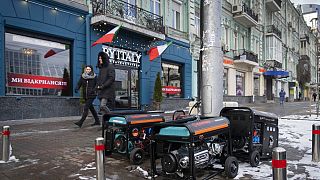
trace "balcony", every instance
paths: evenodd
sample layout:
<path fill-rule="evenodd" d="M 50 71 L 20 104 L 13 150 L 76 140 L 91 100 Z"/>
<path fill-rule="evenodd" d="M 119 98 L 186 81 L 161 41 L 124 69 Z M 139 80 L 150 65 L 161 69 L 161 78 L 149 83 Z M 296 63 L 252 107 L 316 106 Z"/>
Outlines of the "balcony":
<path fill-rule="evenodd" d="M 251 27 L 257 26 L 258 22 L 258 16 L 250 7 L 245 4 L 241 5 L 235 5 L 232 7 L 232 11 L 234 19 L 238 22 L 244 26 L 248 28 Z"/>
<path fill-rule="evenodd" d="M 267 8 L 271 10 L 273 12 L 280 11 L 281 9 L 281 0 L 266 0 L 266 4 Z"/>
<path fill-rule="evenodd" d="M 310 44 L 310 40 L 308 39 L 310 39 L 308 35 L 306 34 L 302 34 L 300 37 L 300 41 L 307 41 L 308 43 L 309 44 Z"/>
<path fill-rule="evenodd" d="M 266 27 L 267 35 L 269 34 L 273 34 L 277 36 L 281 39 L 282 35 L 282 33 L 277 27 L 273 25 L 270 25 Z"/>
<path fill-rule="evenodd" d="M 268 70 L 277 70 L 282 69 L 282 63 L 278 61 L 274 60 L 266 60 L 265 64 L 265 68 Z"/>
<path fill-rule="evenodd" d="M 172 37 L 184 42 L 188 43 L 188 38 L 189 36 L 187 35 L 190 35 L 186 32 L 181 31 L 168 26 L 166 26 L 165 29 L 165 34 L 169 36 L 170 37 Z"/>
<path fill-rule="evenodd" d="M 129 29 L 138 33 L 146 35 L 151 37 L 155 37 L 161 39 L 165 39 L 163 21 L 163 17 L 152 13 L 136 6 L 120 0 L 104 1 L 106 0 L 92 0 L 93 17 L 91 19 L 91 24 L 94 26 L 100 26 L 107 23 L 116 25 L 121 24 L 124 28 Z"/>
<path fill-rule="evenodd" d="M 244 64 L 252 66 L 258 66 L 258 55 L 244 49 L 243 50 L 239 50 L 235 52 L 234 60 L 234 64 Z"/>

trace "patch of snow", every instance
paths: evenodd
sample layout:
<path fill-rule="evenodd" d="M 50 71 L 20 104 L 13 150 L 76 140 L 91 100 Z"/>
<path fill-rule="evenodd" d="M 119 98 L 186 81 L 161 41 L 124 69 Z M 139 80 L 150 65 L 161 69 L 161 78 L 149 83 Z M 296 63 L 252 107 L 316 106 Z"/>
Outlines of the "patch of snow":
<path fill-rule="evenodd" d="M 6 162 L 2 160 L 0 160 L 0 164 L 14 162 L 19 162 L 19 158 L 18 160 L 15 156 L 10 156 L 8 161 Z"/>
<path fill-rule="evenodd" d="M 94 170 L 97 168 L 94 166 L 95 162 L 93 162 L 88 164 L 85 166 L 86 167 L 79 169 L 82 171 L 90 170 Z"/>
<path fill-rule="evenodd" d="M 287 161 L 288 166 L 293 167 L 296 169 L 301 168 L 306 170 L 300 174 L 295 174 L 287 169 L 287 174 L 294 177 L 288 178 L 293 180 L 300 179 L 320 179 L 320 163 L 312 162 L 312 149 L 311 151 L 312 143 L 312 124 L 319 124 L 318 119 L 320 120 L 316 115 L 309 116 L 294 115 L 290 116 L 282 117 L 279 121 L 279 147 L 287 146 L 295 148 L 304 155 L 298 160 L 293 161 L 289 159 Z M 272 179 L 272 168 L 270 163 L 263 162 L 259 167 L 252 167 L 247 163 L 239 163 L 239 171 L 238 175 L 235 179 L 245 178 L 250 177 L 250 179 Z M 291 152 L 287 152 L 287 158 L 289 153 Z"/>
<path fill-rule="evenodd" d="M 72 174 L 67 177 L 71 178 L 81 176 L 81 174 Z"/>

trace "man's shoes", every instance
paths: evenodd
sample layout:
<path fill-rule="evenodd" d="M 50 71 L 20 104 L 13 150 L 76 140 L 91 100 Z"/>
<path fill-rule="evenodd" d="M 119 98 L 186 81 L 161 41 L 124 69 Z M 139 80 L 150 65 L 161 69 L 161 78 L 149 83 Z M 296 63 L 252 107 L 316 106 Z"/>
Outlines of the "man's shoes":
<path fill-rule="evenodd" d="M 92 124 L 90 125 L 92 126 L 100 125 L 100 122 L 96 122 Z"/>
<path fill-rule="evenodd" d="M 82 127 L 82 123 L 80 121 L 73 123 L 78 126 L 80 129 Z"/>

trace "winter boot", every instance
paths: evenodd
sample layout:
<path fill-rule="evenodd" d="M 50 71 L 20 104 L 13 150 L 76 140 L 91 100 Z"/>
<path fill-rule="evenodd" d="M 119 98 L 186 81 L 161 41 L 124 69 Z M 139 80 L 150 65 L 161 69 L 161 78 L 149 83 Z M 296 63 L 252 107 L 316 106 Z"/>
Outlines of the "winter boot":
<path fill-rule="evenodd" d="M 80 121 L 73 123 L 78 126 L 80 127 L 78 128 L 81 128 L 83 123 L 84 122 L 80 120 Z"/>

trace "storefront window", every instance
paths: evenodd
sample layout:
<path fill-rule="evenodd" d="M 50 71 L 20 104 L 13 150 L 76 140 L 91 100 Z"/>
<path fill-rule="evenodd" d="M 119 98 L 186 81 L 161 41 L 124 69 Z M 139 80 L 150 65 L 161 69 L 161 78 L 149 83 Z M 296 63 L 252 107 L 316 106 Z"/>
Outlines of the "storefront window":
<path fill-rule="evenodd" d="M 164 97 L 182 97 L 182 79 L 181 74 L 182 70 L 182 66 L 177 64 L 162 63 L 162 93 Z"/>
<path fill-rule="evenodd" d="M 254 75 L 254 94 L 255 96 L 259 96 L 260 82 L 260 76 L 258 75 Z"/>
<path fill-rule="evenodd" d="M 69 44 L 40 39 L 16 34 L 10 33 L 5 33 L 5 54 L 6 76 L 6 95 L 21 95 L 44 96 L 48 95 L 51 96 L 71 96 L 70 85 L 70 46 Z"/>
<path fill-rule="evenodd" d="M 236 75 L 236 95 L 239 96 L 244 96 L 245 82 L 244 77 L 245 79 L 245 76 L 243 72 L 238 72 L 237 70 Z"/>
<path fill-rule="evenodd" d="M 228 69 L 224 69 L 223 84 L 224 91 L 224 95 L 227 95 L 228 93 Z"/>

